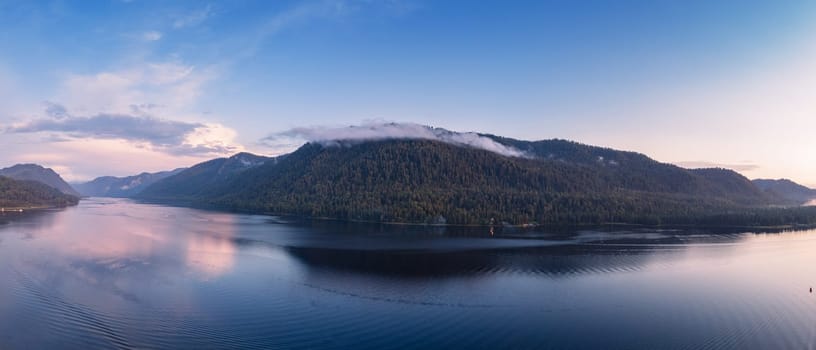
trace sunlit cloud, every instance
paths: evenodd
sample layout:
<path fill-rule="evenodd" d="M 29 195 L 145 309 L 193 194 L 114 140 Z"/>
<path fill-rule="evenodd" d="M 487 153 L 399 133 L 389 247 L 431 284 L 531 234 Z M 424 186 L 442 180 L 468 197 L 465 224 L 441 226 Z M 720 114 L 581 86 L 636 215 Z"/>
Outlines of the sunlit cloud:
<path fill-rule="evenodd" d="M 234 131 L 220 124 L 176 121 L 148 116 L 142 116 L 123 114 L 98 114 L 90 116 L 73 116 L 63 106 L 50 102 L 46 106 L 46 112 L 51 118 L 40 118 L 8 126 L 3 129 L 3 133 L 48 133 L 48 137 L 55 141 L 63 142 L 69 139 L 118 139 L 146 144 L 155 150 L 178 155 L 222 155 L 237 152 L 242 148 L 231 143 L 236 135 Z"/>
<path fill-rule="evenodd" d="M 200 113 L 192 112 L 204 86 L 217 76 L 212 68 L 201 68 L 176 61 L 133 63 L 120 68 L 85 74 L 64 74 L 55 94 L 41 105 L 41 112 L 25 112 L 0 116 L 0 133 L 4 141 L 4 149 L 0 151 L 4 163 L 25 162 L 39 163 L 57 168 L 70 180 L 81 180 L 102 175 L 129 175 L 149 170 L 158 171 L 191 165 L 207 159 L 234 154 L 245 149 L 235 141 L 238 133 L 221 123 L 203 120 Z M 123 162 L 121 158 L 138 159 L 138 162 Z"/>
<path fill-rule="evenodd" d="M 235 153 L 243 150 L 244 148 L 232 142 L 237 136 L 237 132 L 232 129 L 216 123 L 205 123 L 200 126 L 195 128 L 189 133 L 185 135 L 184 142 L 179 145 L 168 150 L 173 154 L 186 155 L 210 154 L 219 155 L 223 155 Z"/>
<path fill-rule="evenodd" d="M 454 130 L 473 130 L 526 139 L 565 138 L 596 145 L 641 152 L 660 161 L 691 167 L 728 167 L 752 177 L 788 177 L 804 183 L 816 182 L 816 161 L 812 132 L 816 127 L 816 48 L 812 39 L 813 27 L 805 11 L 786 19 L 786 26 L 762 27 L 774 21 L 742 22 L 726 31 L 698 37 L 701 26 L 673 33 L 657 43 L 634 32 L 629 46 L 585 45 L 570 39 L 547 41 L 545 21 L 515 33 L 512 40 L 501 37 L 520 27 L 504 27 L 504 22 L 472 27 L 474 33 L 449 30 L 442 21 L 425 22 L 445 6 L 429 6 L 407 22 L 383 20 L 416 10 L 417 0 L 303 0 L 248 8 L 245 4 L 196 2 L 185 5 L 148 2 L 115 6 L 119 12 L 104 13 L 104 22 L 81 26 L 41 25 L 34 16 L 8 12 L 20 21 L 11 27 L 0 64 L 0 129 L 9 126 L 43 130 L 0 134 L 4 164 L 28 155 L 72 148 L 71 161 L 49 160 L 50 164 L 69 167 L 75 176 L 119 174 L 144 164 L 145 170 L 164 170 L 187 165 L 194 160 L 240 148 L 234 140 L 254 141 L 269 133 L 301 125 L 338 124 L 375 115 L 443 125 Z M 355 37 L 354 63 L 347 54 L 336 60 L 313 60 L 315 53 L 341 50 L 350 33 L 381 29 L 399 39 L 416 23 L 435 25 L 426 29 L 440 32 L 440 41 L 385 41 L 383 36 Z M 276 153 L 291 151 L 315 134 L 305 135 L 278 133 L 262 142 Z M 133 137 L 103 123 L 106 118 L 112 123 L 138 125 Z M 470 55 L 498 42 L 506 55 Z M 108 49 L 97 52 L 69 49 L 76 41 Z M 111 155 L 113 144 L 139 162 L 124 162 Z M 453 41 L 461 34 L 476 38 L 492 32 L 482 41 Z M 488 19 L 464 11 L 461 20 L 465 21 Z M 619 44 L 621 38 L 600 36 L 590 39 Z M 93 19 L 76 10 L 74 20 Z M 541 46 L 560 48 L 555 56 Z M 257 54 L 264 56 L 244 63 L 243 59 Z M 146 21 L 145 14 L 162 14 Z M 293 99 L 281 91 L 297 92 Z M 336 39 L 337 48 L 324 43 Z M 730 45 L 743 40 L 752 45 Z M 42 110 L 42 100 L 53 101 Z M 592 25 L 575 21 L 570 26 Z M 700 49 L 719 46 L 711 52 Z M 764 31 L 766 37 L 751 36 Z"/>

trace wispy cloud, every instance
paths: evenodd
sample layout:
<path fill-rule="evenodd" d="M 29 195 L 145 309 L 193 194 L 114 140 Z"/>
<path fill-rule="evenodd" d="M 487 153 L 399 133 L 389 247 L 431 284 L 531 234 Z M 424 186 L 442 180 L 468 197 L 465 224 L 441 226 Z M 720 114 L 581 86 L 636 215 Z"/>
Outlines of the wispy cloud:
<path fill-rule="evenodd" d="M 279 149 L 308 142 L 317 142 L 329 146 L 338 145 L 347 141 L 360 141 L 398 139 L 414 139 L 433 140 L 461 146 L 471 147 L 485 150 L 506 156 L 515 157 L 527 157 L 527 154 L 515 148 L 501 144 L 488 137 L 471 132 L 455 132 L 440 128 L 411 123 L 366 122 L 358 126 L 336 127 L 301 127 L 270 135 L 262 139 L 261 143 L 273 149 Z"/>
<path fill-rule="evenodd" d="M 141 38 L 145 41 L 156 41 L 160 40 L 163 36 L 162 32 L 156 31 L 147 31 L 142 34 Z"/>
<path fill-rule="evenodd" d="M 269 16 L 258 28 L 246 49 L 240 52 L 239 56 L 253 56 L 266 40 L 283 30 L 288 28 L 306 24 L 312 21 L 319 21 L 338 20 L 362 13 L 365 10 L 376 10 L 393 15 L 402 15 L 418 8 L 411 0 L 388 0 L 382 1 L 360 0 L 307 0 L 287 9 Z"/>
<path fill-rule="evenodd" d="M 153 110 L 152 113 L 178 114 L 188 109 L 200 94 L 205 84 L 215 78 L 216 74 L 212 68 L 206 67 L 202 68 L 174 61 L 169 62 L 147 62 L 126 67 L 118 70 L 104 71 L 92 74 L 70 74 L 64 78 L 57 94 L 54 99 L 60 101 L 68 101 L 68 109 L 96 113 L 129 113 L 134 105 L 149 105 L 162 107 Z"/>
<path fill-rule="evenodd" d="M 203 8 L 184 15 L 176 19 L 173 23 L 173 27 L 177 29 L 188 27 L 192 27 L 200 24 L 212 15 L 212 5 L 208 5 Z"/>
<path fill-rule="evenodd" d="M 173 156 L 202 157 L 220 156 L 242 151 L 243 147 L 235 141 L 237 132 L 219 123 L 203 121 L 193 110 L 205 84 L 215 78 L 215 72 L 207 67 L 202 68 L 175 61 L 165 62 L 145 62 L 133 64 L 119 69 L 98 72 L 91 74 L 69 74 L 64 77 L 55 95 L 49 101 L 43 102 L 42 114 L 31 113 L 4 123 L 0 120 L 0 132 L 6 137 L 28 137 L 30 143 L 60 145 L 87 142 L 114 141 L 131 147 Z M 68 101 L 66 104 L 51 101 Z"/>
<path fill-rule="evenodd" d="M 729 169 L 737 171 L 753 171 L 758 169 L 761 167 L 759 165 L 750 163 L 749 162 L 738 164 L 733 164 L 721 163 L 702 161 L 682 161 L 673 163 L 681 167 L 692 169 L 701 168 L 722 168 Z"/>

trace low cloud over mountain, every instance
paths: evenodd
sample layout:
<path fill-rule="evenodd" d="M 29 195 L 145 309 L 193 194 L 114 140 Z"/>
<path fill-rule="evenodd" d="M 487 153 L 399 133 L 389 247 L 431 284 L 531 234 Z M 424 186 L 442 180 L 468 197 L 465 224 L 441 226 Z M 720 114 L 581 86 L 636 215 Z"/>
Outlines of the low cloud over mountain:
<path fill-rule="evenodd" d="M 527 154 L 515 148 L 501 144 L 488 137 L 472 132 L 456 132 L 413 123 L 401 123 L 371 122 L 357 126 L 337 127 L 300 127 L 273 134 L 261 140 L 263 144 L 275 148 L 294 145 L 306 142 L 316 142 L 325 145 L 338 145 L 350 141 L 371 141 L 393 139 L 411 139 L 434 140 L 456 145 L 461 145 L 485 150 L 511 157 L 527 157 Z"/>

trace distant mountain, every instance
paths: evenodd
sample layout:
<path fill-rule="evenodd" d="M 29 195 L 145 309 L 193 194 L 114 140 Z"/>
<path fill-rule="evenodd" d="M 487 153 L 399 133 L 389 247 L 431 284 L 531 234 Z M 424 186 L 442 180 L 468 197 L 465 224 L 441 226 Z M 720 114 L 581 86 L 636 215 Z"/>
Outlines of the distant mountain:
<path fill-rule="evenodd" d="M 170 199 L 177 200 L 182 199 L 197 198 L 210 189 L 221 185 L 246 170 L 260 166 L 268 162 L 275 163 L 275 159 L 243 152 L 227 158 L 219 158 L 201 163 L 165 178 L 150 185 L 136 195 L 136 197 L 146 199 Z"/>
<path fill-rule="evenodd" d="M 39 165 L 33 164 L 18 164 L 11 167 L 0 169 L 0 176 L 3 176 L 18 180 L 27 180 L 39 182 L 55 188 L 63 193 L 75 196 L 80 196 L 80 194 L 66 182 L 53 170 L 49 168 L 45 168 Z"/>
<path fill-rule="evenodd" d="M 807 187 L 799 184 L 787 179 L 780 179 L 776 180 L 770 179 L 756 179 L 752 181 L 756 186 L 762 190 L 800 204 L 806 203 L 816 199 L 816 190 Z"/>
<path fill-rule="evenodd" d="M 65 194 L 54 188 L 39 182 L 26 180 L 17 180 L 4 176 L 0 176 L 0 206 L 1 210 L 6 210 L 12 208 L 51 207 L 63 207 L 77 204 L 80 199 L 75 196 Z"/>
<path fill-rule="evenodd" d="M 166 171 L 154 173 L 149 173 L 145 172 L 137 175 L 124 177 L 117 177 L 109 176 L 99 177 L 91 181 L 72 185 L 84 196 L 103 197 L 120 197 L 124 198 L 133 196 L 154 183 L 165 178 L 176 174 L 186 169 L 184 167 L 170 171 Z"/>
<path fill-rule="evenodd" d="M 673 193 L 699 196 L 725 198 L 736 203 L 744 204 L 778 202 L 778 198 L 764 194 L 745 177 L 735 171 L 717 168 L 687 169 L 654 160 L 643 154 L 588 145 L 566 140 L 558 140 L 524 141 L 490 135 L 483 135 L 504 144 L 526 152 L 539 161 L 551 161 L 574 165 L 579 165 L 593 169 L 597 176 L 601 176 L 611 185 L 626 189 L 652 192 Z"/>
<path fill-rule="evenodd" d="M 523 141 L 481 134 L 525 154 L 520 157 L 506 156 L 484 149 L 434 140 L 406 139 L 321 143 L 309 143 L 290 154 L 215 181 L 213 175 L 227 160 L 219 159 L 197 165 L 177 175 L 158 182 L 143 192 L 143 198 L 176 201 L 182 200 L 197 205 L 316 217 L 390 222 L 466 224 L 601 223 L 690 223 L 715 213 L 726 213 L 743 208 L 760 208 L 775 204 L 790 204 L 761 190 L 745 177 L 733 171 L 724 169 L 686 169 L 658 162 L 641 154 L 585 145 L 563 140 Z"/>

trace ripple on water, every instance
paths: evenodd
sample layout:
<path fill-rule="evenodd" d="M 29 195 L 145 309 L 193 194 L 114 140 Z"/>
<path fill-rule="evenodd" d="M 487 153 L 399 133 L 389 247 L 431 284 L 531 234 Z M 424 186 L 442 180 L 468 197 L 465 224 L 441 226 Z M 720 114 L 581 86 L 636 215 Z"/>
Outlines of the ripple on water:
<path fill-rule="evenodd" d="M 535 238 L 494 240 L 469 237 L 390 237 L 382 232 L 355 235 L 351 226 L 343 225 L 342 234 L 331 235 L 331 224 L 322 223 L 316 228 L 260 216 L 226 214 L 113 200 L 94 202 L 74 209 L 30 216 L 0 227 L 0 297 L 0 348 L 232 349 L 307 348 L 712 348 L 808 348 L 816 342 L 816 297 L 804 291 L 816 274 L 815 233 L 768 235 L 741 234 L 683 235 L 673 231 L 625 233 L 584 232 L 568 238 L 542 234 Z M 18 233 L 27 232 L 37 239 L 25 240 Z"/>

